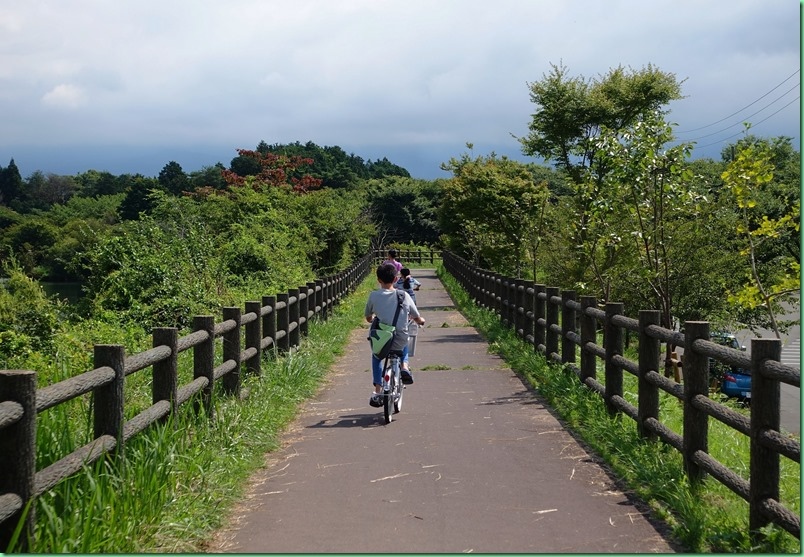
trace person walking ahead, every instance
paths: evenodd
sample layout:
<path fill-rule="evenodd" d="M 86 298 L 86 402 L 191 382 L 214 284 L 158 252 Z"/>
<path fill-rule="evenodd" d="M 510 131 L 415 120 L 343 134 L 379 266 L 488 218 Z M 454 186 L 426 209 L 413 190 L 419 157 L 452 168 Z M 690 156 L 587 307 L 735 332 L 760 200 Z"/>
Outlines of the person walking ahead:
<path fill-rule="evenodd" d="M 371 292 L 369 296 L 365 307 L 364 316 L 369 323 L 377 316 L 380 322 L 396 326 L 396 333 L 391 350 L 401 351 L 401 377 L 404 384 L 413 384 L 413 378 L 409 370 L 408 357 L 408 318 L 423 326 L 426 321 L 419 313 L 414 302 L 407 293 L 403 294 L 402 307 L 395 323 L 393 323 L 398 304 L 397 290 L 393 287 L 396 277 L 396 268 L 391 264 L 382 264 L 377 269 L 376 273 L 380 288 Z M 371 406 L 379 408 L 382 404 L 381 391 L 382 369 L 382 361 L 372 353 L 372 377 L 374 388 L 374 392 L 369 402 Z"/>
<path fill-rule="evenodd" d="M 396 259 L 398 254 L 397 249 L 389 249 L 388 252 L 388 258 L 380 264 L 390 264 L 394 266 L 396 276 L 398 276 L 403 266 L 401 262 Z"/>

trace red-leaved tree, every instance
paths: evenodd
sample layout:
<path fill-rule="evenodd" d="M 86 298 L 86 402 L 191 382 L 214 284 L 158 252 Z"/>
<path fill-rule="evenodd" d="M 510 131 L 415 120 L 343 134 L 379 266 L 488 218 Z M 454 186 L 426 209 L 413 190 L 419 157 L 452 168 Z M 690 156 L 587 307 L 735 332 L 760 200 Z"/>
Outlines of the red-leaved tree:
<path fill-rule="evenodd" d="M 241 156 L 255 159 L 259 165 L 260 171 L 249 184 L 255 189 L 261 189 L 265 187 L 278 187 L 289 186 L 294 192 L 305 193 L 319 187 L 323 181 L 308 174 L 300 174 L 300 169 L 313 163 L 313 159 L 295 155 L 289 156 L 244 149 L 238 149 L 237 153 Z M 229 188 L 246 186 L 246 178 L 230 170 L 223 170 L 222 175 Z"/>

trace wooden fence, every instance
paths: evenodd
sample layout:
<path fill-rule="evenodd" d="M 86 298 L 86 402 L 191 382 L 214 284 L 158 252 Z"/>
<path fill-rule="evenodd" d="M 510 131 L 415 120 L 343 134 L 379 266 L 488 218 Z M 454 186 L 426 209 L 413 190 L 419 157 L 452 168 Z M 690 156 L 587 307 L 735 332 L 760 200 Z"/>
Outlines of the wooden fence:
<path fill-rule="evenodd" d="M 240 372 L 260 374 L 262 351 L 273 348 L 283 353 L 299 345 L 300 337 L 307 334 L 309 322 L 315 317 L 326 319 L 343 297 L 354 291 L 372 270 L 373 254 L 368 254 L 344 271 L 258 301 L 245 302 L 245 313 L 238 307 L 223 308 L 223 322 L 215 323 L 212 315 L 194 317 L 194 332 L 179 338 L 177 328 L 154 328 L 153 333 L 153 348 L 144 352 L 128 356 L 121 345 L 95 345 L 94 350 L 94 369 L 37 390 L 36 372 L 25 370 L 0 370 L 0 550 L 5 550 L 20 520 L 24 515 L 23 532 L 32 532 L 34 517 L 33 506 L 26 515 L 23 511 L 32 500 L 103 456 L 118 450 L 133 436 L 176 411 L 177 407 L 192 400 L 198 410 L 211 415 L 213 407 L 213 383 L 219 379 L 224 393 L 240 397 Z M 94 436 L 91 442 L 43 469 L 36 471 L 36 422 L 38 413 L 88 393 L 93 395 Z M 152 392 L 153 405 L 129 420 L 124 422 L 124 381 L 126 376 L 150 367 L 153 375 Z M 189 384 L 178 386 L 177 354 L 193 348 L 193 379 Z M 222 363 L 216 367 L 217 338 L 221 339 Z M 241 348 L 241 338 L 245 340 L 245 349 Z"/>
<path fill-rule="evenodd" d="M 660 312 L 655 310 L 640 310 L 638 319 L 625 317 L 623 303 L 608 302 L 601 311 L 594 296 L 581 296 L 578 302 L 574 292 L 503 276 L 477 267 L 449 252 L 443 252 L 444 267 L 467 291 L 477 304 L 499 314 L 501 321 L 548 358 L 573 370 L 581 382 L 602 397 L 611 415 L 624 414 L 635 420 L 639 432 L 645 438 L 664 441 L 682 454 L 686 472 L 691 481 L 698 482 L 710 475 L 749 503 L 749 529 L 754 533 L 772 521 L 800 540 L 800 517 L 779 502 L 780 455 L 800 463 L 800 442 L 780 433 L 780 382 L 800 388 L 800 370 L 780 363 L 781 343 L 778 339 L 752 339 L 750 357 L 740 351 L 709 341 L 709 322 L 686 322 L 684 334 L 659 327 Z M 709 359 L 752 370 L 751 414 L 749 418 L 709 398 Z M 708 421 L 710 416 L 750 438 L 750 481 L 744 479 L 708 454 Z M 683 386 L 659 373 L 661 341 L 684 347 Z M 659 421 L 659 390 L 679 399 L 683 406 L 683 435 L 677 434 Z M 623 370 L 638 378 L 638 402 L 636 407 L 623 398 Z M 638 363 L 623 357 L 624 330 L 636 332 L 639 340 Z M 596 381 L 597 358 L 604 360 L 605 384 Z M 603 328 L 603 347 L 596 344 L 599 325 Z M 580 366 L 576 365 L 576 347 L 580 347 Z"/>
<path fill-rule="evenodd" d="M 396 259 L 403 264 L 404 267 L 414 263 L 418 265 L 427 264 L 433 265 L 441 261 L 441 251 L 429 249 L 425 250 L 419 249 L 399 249 Z M 376 265 L 387 259 L 387 250 L 374 250 L 373 255 L 373 260 Z"/>

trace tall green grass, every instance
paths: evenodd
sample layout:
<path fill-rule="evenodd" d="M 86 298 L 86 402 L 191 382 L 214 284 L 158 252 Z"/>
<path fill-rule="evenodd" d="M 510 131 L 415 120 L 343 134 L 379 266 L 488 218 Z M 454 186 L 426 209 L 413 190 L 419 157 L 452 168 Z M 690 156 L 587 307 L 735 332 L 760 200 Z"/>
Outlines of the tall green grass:
<path fill-rule="evenodd" d="M 635 422 L 627 415 L 609 416 L 602 398 L 579 382 L 575 374 L 561 366 L 548 363 L 543 356 L 501 324 L 498 316 L 475 305 L 467 293 L 443 268 L 438 268 L 438 274 L 461 312 L 488 340 L 491 350 L 502 357 L 539 392 L 558 413 L 570 429 L 605 460 L 612 471 L 662 519 L 670 526 L 676 538 L 692 552 L 728 552 L 801 553 L 801 542 L 779 527 L 771 525 L 763 529 L 766 539 L 758 546 L 753 546 L 748 531 L 748 504 L 712 477 L 698 487 L 690 485 L 685 475 L 681 453 L 661 442 L 649 442 L 639 437 Z M 749 449 L 747 438 L 714 419 L 709 420 L 709 453 L 744 478 L 748 478 Z M 800 515 L 800 466 L 782 456 L 780 498 L 787 507 Z M 678 400 L 662 391 L 660 398 L 660 420 L 678 434 L 683 431 L 683 410 Z M 635 404 L 637 389 L 636 378 L 624 373 L 624 398 Z M 605 380 L 601 369 L 597 380 Z"/>
<path fill-rule="evenodd" d="M 122 458 L 105 458 L 58 485 L 37 499 L 35 528 L 27 550 L 33 553 L 95 553 L 200 552 L 214 530 L 222 525 L 230 508 L 242 495 L 250 475 L 264 464 L 264 455 L 279 447 L 283 430 L 296 415 L 301 404 L 321 388 L 336 357 L 343 352 L 351 331 L 361 322 L 364 300 L 374 282 L 367 280 L 357 292 L 343 301 L 326 321 L 313 321 L 299 349 L 280 357 L 270 354 L 264 355 L 261 376 L 244 376 L 243 388 L 249 395 L 243 400 L 221 396 L 215 396 L 214 420 L 195 414 L 190 403 L 184 404 L 168 423 L 154 426 L 128 441 Z M 52 423 L 45 429 L 55 432 L 39 441 L 51 449 L 41 448 L 46 460 L 61 456 L 74 440 L 61 437 Z M 72 429 L 85 430 L 86 424 L 68 424 L 63 424 L 68 438 Z M 69 417 L 53 414 L 52 422 Z"/>

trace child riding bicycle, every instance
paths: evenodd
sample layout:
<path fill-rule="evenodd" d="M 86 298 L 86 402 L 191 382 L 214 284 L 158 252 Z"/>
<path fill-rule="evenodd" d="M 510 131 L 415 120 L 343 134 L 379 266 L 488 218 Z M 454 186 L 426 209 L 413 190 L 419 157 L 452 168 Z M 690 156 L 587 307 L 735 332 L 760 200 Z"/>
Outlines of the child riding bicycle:
<path fill-rule="evenodd" d="M 403 293 L 402 304 L 396 322 L 393 322 L 398 307 L 397 291 L 394 287 L 396 276 L 396 268 L 391 264 L 382 264 L 377 269 L 376 273 L 380 288 L 371 292 L 366 303 L 364 314 L 367 322 L 372 322 L 375 316 L 383 323 L 395 326 L 396 332 L 391 349 L 401 353 L 401 369 L 402 383 L 407 384 L 413 383 L 413 378 L 409 370 L 408 357 L 408 318 L 423 326 L 425 319 L 421 317 L 415 303 L 407 293 Z M 381 387 L 382 361 L 372 353 L 372 376 L 374 391 L 369 403 L 374 407 L 382 407 Z"/>
<path fill-rule="evenodd" d="M 416 296 L 415 291 L 419 290 L 421 283 L 411 276 L 410 269 L 406 267 L 401 267 L 400 274 L 395 283 L 395 288 L 403 290 L 410 295 L 414 303 L 416 302 Z"/>

